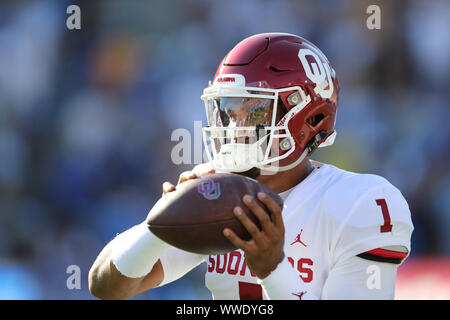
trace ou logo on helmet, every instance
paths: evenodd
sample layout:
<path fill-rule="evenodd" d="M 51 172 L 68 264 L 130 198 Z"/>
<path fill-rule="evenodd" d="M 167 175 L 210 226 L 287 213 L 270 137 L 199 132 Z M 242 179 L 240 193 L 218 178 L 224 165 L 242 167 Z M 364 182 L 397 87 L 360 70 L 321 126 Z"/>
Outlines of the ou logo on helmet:
<path fill-rule="evenodd" d="M 316 53 L 311 50 L 307 48 L 303 48 L 299 50 L 298 56 L 307 76 L 310 80 L 316 84 L 314 89 L 315 93 L 326 99 L 331 97 L 334 89 L 333 84 L 331 77 L 331 72 L 330 67 L 328 63 L 322 62 Z M 309 56 L 313 57 L 315 62 L 309 63 L 306 57 Z"/>

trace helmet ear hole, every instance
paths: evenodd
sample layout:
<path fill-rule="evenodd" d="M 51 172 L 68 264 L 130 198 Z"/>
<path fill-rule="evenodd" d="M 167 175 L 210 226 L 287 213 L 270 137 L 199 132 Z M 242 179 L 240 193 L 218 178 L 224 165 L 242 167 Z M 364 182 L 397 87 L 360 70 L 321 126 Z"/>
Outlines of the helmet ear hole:
<path fill-rule="evenodd" d="M 307 119 L 306 122 L 312 126 L 313 127 L 317 126 L 320 122 L 322 120 L 325 118 L 324 114 L 320 113 L 320 114 L 315 115 Z"/>

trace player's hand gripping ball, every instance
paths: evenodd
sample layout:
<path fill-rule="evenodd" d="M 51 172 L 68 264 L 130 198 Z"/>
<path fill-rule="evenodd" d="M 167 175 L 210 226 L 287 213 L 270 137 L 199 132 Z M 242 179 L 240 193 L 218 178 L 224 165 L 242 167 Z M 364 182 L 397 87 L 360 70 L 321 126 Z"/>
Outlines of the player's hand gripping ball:
<path fill-rule="evenodd" d="M 283 202 L 279 195 L 269 188 L 253 179 L 236 174 L 226 173 L 212 173 L 193 179 L 187 179 L 176 187 L 176 189 L 166 193 L 152 208 L 146 220 L 150 231 L 167 243 L 186 251 L 202 254 L 218 254 L 232 251 L 237 249 L 223 234 L 224 228 L 230 228 L 241 240 L 250 240 L 251 236 L 232 211 L 238 206 L 242 208 L 247 216 L 261 229 L 259 220 L 248 208 L 243 202 L 242 197 L 247 194 L 254 197 L 262 208 L 266 206 L 257 199 L 257 192 L 263 192 L 274 199 L 282 209 Z"/>

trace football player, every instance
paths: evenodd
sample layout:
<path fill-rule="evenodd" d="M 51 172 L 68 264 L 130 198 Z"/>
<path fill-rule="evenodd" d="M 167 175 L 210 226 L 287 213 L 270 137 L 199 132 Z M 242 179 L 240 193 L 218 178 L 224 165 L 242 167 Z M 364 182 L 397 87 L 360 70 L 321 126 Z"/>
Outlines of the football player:
<path fill-rule="evenodd" d="M 268 33 L 251 36 L 240 42 L 223 59 L 212 81 L 201 97 L 205 104 L 208 126 L 203 129 L 204 139 L 210 161 L 180 175 L 178 184 L 212 172 L 235 172 L 252 177 L 276 191 L 285 202 L 282 209 L 273 199 L 261 192 L 257 196 L 260 202 L 250 195 L 244 195 L 243 202 L 261 221 L 261 230 L 248 218 L 239 206 L 233 212 L 253 238 L 248 241 L 241 240 L 232 230 L 226 229 L 222 233 L 239 249 L 227 254 L 205 256 L 186 252 L 170 246 L 157 238 L 149 231 L 144 222 L 120 234 L 102 250 L 89 273 L 89 283 L 92 294 L 100 298 L 127 298 L 150 289 L 176 280 L 204 261 L 207 265 L 205 282 L 214 299 L 393 299 L 397 268 L 409 255 L 411 234 L 413 229 L 409 207 L 400 191 L 382 177 L 371 174 L 358 174 L 310 160 L 309 156 L 319 147 L 331 145 L 336 137 L 335 124 L 338 104 L 339 86 L 335 71 L 326 57 L 314 44 L 296 35 L 281 33 Z M 163 184 L 163 195 L 176 189 L 169 181 Z"/>

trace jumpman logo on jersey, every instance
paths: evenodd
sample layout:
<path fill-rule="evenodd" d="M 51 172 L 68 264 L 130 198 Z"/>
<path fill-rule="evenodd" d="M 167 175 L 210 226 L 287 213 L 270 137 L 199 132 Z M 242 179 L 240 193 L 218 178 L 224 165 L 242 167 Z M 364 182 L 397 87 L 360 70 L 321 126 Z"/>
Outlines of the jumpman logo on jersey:
<path fill-rule="evenodd" d="M 301 235 L 303 231 L 303 229 L 301 229 L 299 234 L 297 235 L 295 239 L 290 245 L 292 245 L 296 243 L 300 243 L 301 244 L 305 247 L 307 247 L 307 245 L 303 242 L 301 240 Z"/>
<path fill-rule="evenodd" d="M 291 294 L 296 296 L 301 300 L 303 295 L 307 292 L 305 291 L 297 293 L 293 293 Z"/>

